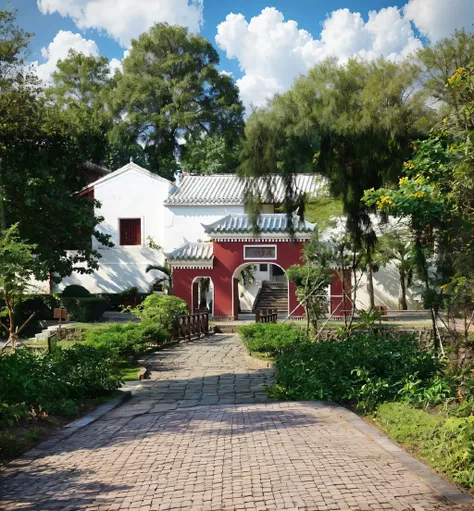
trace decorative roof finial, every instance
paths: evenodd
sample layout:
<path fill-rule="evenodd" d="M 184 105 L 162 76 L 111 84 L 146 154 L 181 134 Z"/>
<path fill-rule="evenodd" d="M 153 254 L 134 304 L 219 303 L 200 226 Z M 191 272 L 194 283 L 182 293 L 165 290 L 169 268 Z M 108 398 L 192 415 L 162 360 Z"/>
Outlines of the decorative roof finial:
<path fill-rule="evenodd" d="M 130 163 L 133 163 L 133 156 L 130 156 Z"/>

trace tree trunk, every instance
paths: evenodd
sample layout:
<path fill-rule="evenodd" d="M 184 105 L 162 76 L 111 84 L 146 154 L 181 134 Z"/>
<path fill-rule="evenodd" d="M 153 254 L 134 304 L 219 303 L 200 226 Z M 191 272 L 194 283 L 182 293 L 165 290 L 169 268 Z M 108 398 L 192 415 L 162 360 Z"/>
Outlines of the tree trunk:
<path fill-rule="evenodd" d="M 374 284 L 373 281 L 373 273 L 372 262 L 368 262 L 366 266 L 367 278 L 367 290 L 369 297 L 369 309 L 371 310 L 375 308 Z"/>
<path fill-rule="evenodd" d="M 400 273 L 399 292 L 399 310 L 404 310 L 404 311 L 408 309 L 406 298 L 406 280 L 404 275 Z"/>
<path fill-rule="evenodd" d="M 308 309 L 306 302 L 305 301 L 304 310 L 305 308 L 306 322 L 306 334 L 307 338 L 309 336 L 310 326 L 310 317 Z"/>

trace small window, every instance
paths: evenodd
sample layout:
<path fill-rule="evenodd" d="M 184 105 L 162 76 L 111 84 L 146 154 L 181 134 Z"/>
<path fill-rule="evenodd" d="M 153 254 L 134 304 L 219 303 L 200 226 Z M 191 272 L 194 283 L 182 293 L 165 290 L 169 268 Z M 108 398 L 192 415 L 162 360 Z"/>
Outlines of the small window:
<path fill-rule="evenodd" d="M 132 246 L 141 245 L 141 219 L 120 219 L 120 245 L 128 246 Z"/>
<path fill-rule="evenodd" d="M 262 272 L 267 272 L 268 270 L 268 264 L 260 264 L 259 267 L 259 271 Z"/>

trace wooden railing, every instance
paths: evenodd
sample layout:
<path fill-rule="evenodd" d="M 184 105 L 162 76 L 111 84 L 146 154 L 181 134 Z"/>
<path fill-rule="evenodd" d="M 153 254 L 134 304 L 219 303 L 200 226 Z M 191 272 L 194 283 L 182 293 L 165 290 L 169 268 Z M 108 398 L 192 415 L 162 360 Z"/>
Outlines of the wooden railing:
<path fill-rule="evenodd" d="M 174 340 L 185 339 L 189 340 L 193 338 L 198 338 L 202 335 L 209 335 L 209 312 L 201 312 L 199 313 L 191 314 L 186 316 L 182 316 L 179 320 L 179 324 L 174 336 Z"/>
<path fill-rule="evenodd" d="M 256 310 L 255 313 L 256 323 L 276 323 L 278 318 L 278 313 L 277 309 L 262 309 L 260 310 Z"/>

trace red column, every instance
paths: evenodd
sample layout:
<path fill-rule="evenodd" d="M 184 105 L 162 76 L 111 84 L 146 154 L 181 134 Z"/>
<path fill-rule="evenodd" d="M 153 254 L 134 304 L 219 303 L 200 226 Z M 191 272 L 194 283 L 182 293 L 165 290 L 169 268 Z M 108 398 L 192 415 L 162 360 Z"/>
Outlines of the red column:
<path fill-rule="evenodd" d="M 193 282 L 192 289 L 192 306 L 191 313 L 192 313 L 196 312 L 194 311 L 199 308 L 199 280 L 197 280 Z"/>
<path fill-rule="evenodd" d="M 233 278 L 233 318 L 234 320 L 238 320 L 239 303 L 240 301 L 239 293 L 239 289 L 238 285 L 239 281 L 237 278 Z"/>

